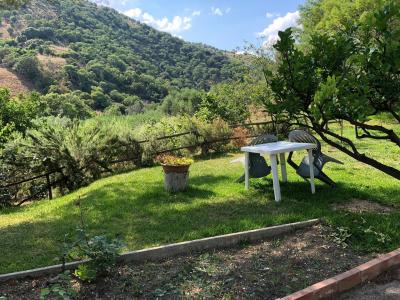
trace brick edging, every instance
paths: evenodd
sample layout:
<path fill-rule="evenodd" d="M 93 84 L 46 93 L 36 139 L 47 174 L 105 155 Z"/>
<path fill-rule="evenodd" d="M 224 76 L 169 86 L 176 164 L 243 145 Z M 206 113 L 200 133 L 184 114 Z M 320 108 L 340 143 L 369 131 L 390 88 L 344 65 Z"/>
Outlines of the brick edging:
<path fill-rule="evenodd" d="M 331 297 L 348 290 L 364 282 L 370 281 L 378 276 L 392 267 L 400 265 L 400 248 L 389 253 L 380 256 L 370 261 L 356 267 L 350 270 L 310 286 L 304 289 L 277 300 L 317 300 Z"/>
<path fill-rule="evenodd" d="M 119 256 L 118 262 L 135 262 L 156 261 L 162 259 L 179 255 L 189 254 L 194 252 L 229 247 L 236 245 L 244 241 L 254 242 L 255 241 L 288 233 L 298 229 L 310 227 L 318 223 L 319 219 L 310 220 L 286 224 L 246 231 L 223 235 L 183 242 L 124 253 Z M 52 274 L 56 274 L 62 272 L 62 264 L 29 270 L 5 274 L 0 274 L 0 282 L 27 277 L 37 277 Z M 81 264 L 88 261 L 81 261 L 73 262 L 65 264 L 65 268 L 70 270 L 75 269 Z"/>

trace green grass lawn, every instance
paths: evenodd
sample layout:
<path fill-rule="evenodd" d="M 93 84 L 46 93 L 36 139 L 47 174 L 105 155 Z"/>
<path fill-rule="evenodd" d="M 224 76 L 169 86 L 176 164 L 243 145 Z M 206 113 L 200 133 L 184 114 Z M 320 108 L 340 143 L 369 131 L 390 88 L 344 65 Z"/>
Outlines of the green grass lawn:
<path fill-rule="evenodd" d="M 105 234 L 111 237 L 121 236 L 126 244 L 126 251 L 168 243 L 188 240 L 314 218 L 322 218 L 335 228 L 348 228 L 351 235 L 347 241 L 353 249 L 364 252 L 384 252 L 400 246 L 400 182 L 352 159 L 328 146 L 323 146 L 324 152 L 343 161 L 345 165 L 327 164 L 326 172 L 339 184 L 333 189 L 317 181 L 316 194 L 311 194 L 309 184 L 304 181 L 288 166 L 288 183 L 281 184 L 282 196 L 281 204 L 274 201 L 271 177 L 251 181 L 251 190 L 245 191 L 243 185 L 233 182 L 243 173 L 243 166 L 229 163 L 239 153 L 199 160 L 190 168 L 190 188 L 184 193 L 170 195 L 163 191 L 163 176 L 161 167 L 147 168 L 102 179 L 71 194 L 52 200 L 45 200 L 21 207 L 0 211 L 0 274 L 58 263 L 60 247 L 66 233 L 73 233 L 79 222 L 79 212 L 73 201 L 81 197 L 88 231 L 92 234 Z M 350 213 L 332 209 L 332 204 L 348 202 L 353 199 L 370 200 L 395 207 L 389 214 L 367 213 Z M 359 141 L 361 149 L 400 169 L 400 149 L 378 141 L 365 141 Z M 345 134 L 351 134 L 350 129 L 346 129 Z"/>

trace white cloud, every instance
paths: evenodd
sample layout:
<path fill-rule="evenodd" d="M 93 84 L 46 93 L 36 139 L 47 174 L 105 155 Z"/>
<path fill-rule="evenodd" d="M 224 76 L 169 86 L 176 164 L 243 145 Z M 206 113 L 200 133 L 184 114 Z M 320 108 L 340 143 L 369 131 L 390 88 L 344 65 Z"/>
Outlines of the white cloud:
<path fill-rule="evenodd" d="M 266 15 L 267 18 L 278 17 L 280 17 L 280 14 L 279 13 L 275 13 L 267 12 Z"/>
<path fill-rule="evenodd" d="M 217 15 L 222 16 L 223 14 L 222 10 L 219 8 L 211 7 L 211 12 L 213 15 Z"/>
<path fill-rule="evenodd" d="M 97 4 L 97 5 L 109 7 L 114 7 L 117 5 L 122 4 L 120 5 L 125 6 L 129 3 L 128 2 L 132 5 L 136 5 L 138 4 L 140 0 L 88 0 L 90 1 Z"/>
<path fill-rule="evenodd" d="M 211 9 L 211 14 L 219 16 L 223 16 L 224 14 L 228 14 L 231 10 L 231 8 L 229 7 L 224 10 L 220 8 L 212 6 Z"/>
<path fill-rule="evenodd" d="M 200 16 L 201 15 L 201 11 L 193 11 L 191 15 L 194 17 L 196 16 Z"/>
<path fill-rule="evenodd" d="M 123 12 L 127 16 L 135 19 L 155 28 L 162 31 L 168 32 L 172 34 L 177 36 L 177 33 L 191 29 L 192 24 L 191 23 L 193 18 L 185 16 L 174 16 L 171 20 L 166 17 L 159 19 L 156 18 L 147 12 L 143 12 L 140 8 L 134 8 L 127 11 Z M 192 16 L 197 16 L 201 13 L 196 11 L 197 12 L 193 12 Z"/>
<path fill-rule="evenodd" d="M 299 11 L 294 11 L 296 12 L 290 12 L 288 13 L 284 16 L 275 18 L 270 25 L 266 27 L 263 31 L 258 33 L 257 35 L 262 38 L 265 39 L 264 44 L 266 46 L 270 46 L 274 44 L 278 39 L 278 32 L 286 29 L 290 27 L 294 27 L 299 28 L 300 26 L 298 22 L 300 16 Z"/>
<path fill-rule="evenodd" d="M 139 8 L 132 8 L 134 9 L 130 9 L 124 12 L 125 15 L 131 18 L 135 18 L 135 19 L 140 17 L 142 14 L 142 10 Z"/>
<path fill-rule="evenodd" d="M 97 4 L 97 5 L 110 7 L 111 5 L 109 0 L 92 0 L 90 1 Z"/>

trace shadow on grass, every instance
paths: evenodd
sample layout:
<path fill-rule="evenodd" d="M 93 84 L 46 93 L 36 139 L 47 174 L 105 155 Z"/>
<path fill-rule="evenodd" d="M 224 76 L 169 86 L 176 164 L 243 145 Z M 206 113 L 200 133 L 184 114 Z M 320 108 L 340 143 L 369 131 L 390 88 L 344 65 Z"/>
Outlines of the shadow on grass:
<path fill-rule="evenodd" d="M 105 234 L 110 237 L 121 236 L 125 241 L 129 250 L 145 248 L 151 246 L 188 240 L 314 218 L 326 218 L 328 222 L 342 226 L 351 226 L 355 221 L 362 222 L 361 217 L 354 214 L 332 211 L 330 203 L 347 201 L 353 198 L 379 200 L 383 193 L 395 194 L 397 189 L 381 191 L 372 188 L 367 192 L 361 191 L 350 185 L 340 184 L 334 190 L 328 186 L 317 184 L 317 194 L 311 195 L 309 183 L 303 182 L 290 182 L 281 185 L 283 200 L 279 204 L 273 201 L 272 183 L 270 178 L 251 181 L 253 190 L 230 197 L 220 196 L 214 191 L 216 186 L 225 185 L 235 187 L 228 176 L 219 176 L 206 175 L 191 177 L 189 190 L 176 194 L 168 194 L 163 189 L 162 180 L 158 179 L 140 184 L 139 180 L 132 182 L 113 182 L 87 192 L 82 200 L 87 229 L 91 235 Z M 65 234 L 74 232 L 79 223 L 79 210 L 71 201 L 62 205 L 44 211 L 40 218 L 5 227 L 0 230 L 0 243 L 2 247 L 2 256 L 0 256 L 0 273 L 8 272 L 54 264 Z M 371 225 L 378 231 L 387 232 L 392 238 L 382 249 L 391 248 L 400 243 L 400 233 L 394 229 L 400 226 L 399 213 L 395 212 L 386 216 L 369 214 L 363 227 Z M 356 241 L 364 248 L 372 242 L 354 233 L 354 237 L 362 241 Z"/>

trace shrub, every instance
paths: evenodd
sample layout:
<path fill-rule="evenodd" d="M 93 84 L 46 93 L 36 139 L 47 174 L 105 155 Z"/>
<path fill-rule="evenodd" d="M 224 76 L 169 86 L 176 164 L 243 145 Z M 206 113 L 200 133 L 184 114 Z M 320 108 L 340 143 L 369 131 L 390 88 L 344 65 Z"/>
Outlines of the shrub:
<path fill-rule="evenodd" d="M 142 144 L 144 159 L 147 163 L 151 163 L 153 159 L 159 152 L 167 150 L 174 149 L 186 146 L 197 145 L 196 134 L 189 134 L 161 140 L 159 138 L 181 133 L 186 132 L 196 132 L 196 128 L 192 118 L 183 116 L 180 117 L 164 117 L 158 122 L 146 124 L 138 128 L 138 131 L 136 137 L 140 140 L 145 140 L 149 142 Z M 174 154 L 183 155 L 188 151 L 185 148 L 180 150 L 172 151 Z"/>
<path fill-rule="evenodd" d="M 58 171 L 51 177 L 62 193 L 84 186 L 97 179 L 105 172 L 112 172 L 120 166 L 114 163 L 126 160 L 129 165 L 140 165 L 141 159 L 141 150 L 139 144 L 129 135 L 124 136 L 111 132 L 95 123 L 83 123 L 66 119 L 50 118 L 36 129 L 28 131 L 26 138 L 20 137 L 7 144 L 3 152 L 3 157 L 0 163 L 4 166 L 5 176 L 15 180 L 53 171 Z M 33 182 L 32 186 L 39 185 Z"/>
<path fill-rule="evenodd" d="M 211 122 L 206 122 L 200 119 L 194 119 L 196 127 L 198 133 L 200 137 L 200 142 L 203 155 L 208 154 L 210 149 L 216 152 L 222 152 L 225 146 L 229 143 L 229 139 L 232 135 L 232 130 L 227 123 L 223 120 L 219 118 L 216 119 Z"/>
<path fill-rule="evenodd" d="M 243 146 L 247 145 L 248 140 L 249 132 L 246 128 L 242 127 L 237 127 L 233 129 L 233 130 L 232 139 L 231 143 L 235 148 L 239 148 Z"/>

